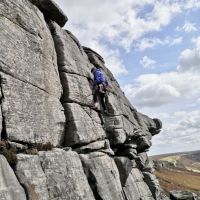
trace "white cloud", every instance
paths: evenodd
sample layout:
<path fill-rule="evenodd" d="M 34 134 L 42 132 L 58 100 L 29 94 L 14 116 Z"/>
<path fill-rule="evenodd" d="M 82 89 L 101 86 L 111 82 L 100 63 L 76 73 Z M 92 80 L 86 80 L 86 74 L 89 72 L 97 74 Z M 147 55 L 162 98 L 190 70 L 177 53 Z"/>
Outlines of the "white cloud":
<path fill-rule="evenodd" d="M 169 47 L 179 44 L 181 44 L 183 40 L 183 37 L 169 37 L 169 36 L 163 39 L 157 38 L 142 38 L 137 44 L 136 42 L 135 48 L 136 46 L 136 50 L 141 51 L 143 51 L 149 48 L 153 49 L 155 47 L 159 45 L 161 46 L 168 45 Z"/>
<path fill-rule="evenodd" d="M 165 72 L 158 74 L 147 74 L 138 76 L 135 80 L 133 84 L 129 84 L 124 87 L 125 93 L 134 104 L 134 105 L 142 107 L 157 107 L 166 104 L 174 102 L 178 100 L 183 103 L 184 99 L 191 99 L 191 105 L 194 104 L 194 99 L 200 99 L 200 86 L 199 82 L 200 78 L 200 37 L 196 37 L 198 38 L 194 39 L 195 45 L 194 49 L 187 49 L 181 52 L 179 58 L 179 66 L 177 67 L 177 71 Z M 148 57 L 144 57 L 140 62 L 145 67 L 153 66 L 154 62 L 149 59 Z"/>
<path fill-rule="evenodd" d="M 151 12 L 146 15 L 147 16 L 146 18 L 142 18 L 137 16 L 137 13 L 134 13 L 131 11 L 127 14 L 126 19 L 126 23 L 121 26 L 120 25 L 123 34 L 121 38 L 122 39 L 120 44 L 126 49 L 129 50 L 131 47 L 133 42 L 139 39 L 146 34 L 155 31 L 160 31 L 162 27 L 167 25 L 169 24 L 171 20 L 176 14 L 181 12 L 181 8 L 179 4 L 175 3 L 172 3 L 168 1 L 156 1 L 152 4 L 153 8 Z"/>
<path fill-rule="evenodd" d="M 90 46 L 91 48 L 96 50 L 104 59 L 106 63 L 106 64 L 110 70 L 111 70 L 114 75 L 114 76 L 118 76 L 122 74 L 127 74 L 128 72 L 123 63 L 122 59 L 120 57 L 119 52 L 118 50 L 114 50 L 109 48 L 105 45 L 99 43 L 95 41 L 93 42 L 92 42 Z"/>
<path fill-rule="evenodd" d="M 84 0 L 86 1 L 76 0 L 72 1 L 68 0 L 57 0 L 57 2 L 62 8 L 69 17 L 69 21 L 66 26 L 74 33 L 75 33 L 83 44 L 87 45 L 89 41 L 100 41 L 101 39 L 106 40 L 115 45 L 121 46 L 129 51 L 132 46 L 133 42 L 145 35 L 147 33 L 154 31 L 158 31 L 164 26 L 168 25 L 172 19 L 174 15 L 181 12 L 181 7 L 178 3 L 174 3 L 171 1 L 166 1 L 146 0 L 138 1 L 126 0 L 122 1 L 120 0 L 116 0 L 113 4 L 113 1 L 109 0 L 97 1 L 99 0 Z M 140 13 L 146 5 L 151 5 L 153 9 L 150 12 L 143 16 L 140 16 Z"/>
<path fill-rule="evenodd" d="M 146 56 L 144 56 L 140 61 L 140 66 L 141 64 L 144 68 L 148 68 L 153 69 L 155 64 L 158 63 L 156 61 Z"/>
<path fill-rule="evenodd" d="M 195 23 L 192 23 L 188 21 L 186 21 L 184 25 L 183 26 L 183 27 L 178 26 L 176 29 L 178 31 L 184 31 L 190 33 L 188 32 L 193 32 L 197 31 L 197 29 L 195 25 Z"/>
<path fill-rule="evenodd" d="M 151 49 L 158 45 L 162 45 L 166 44 L 166 43 L 165 39 L 163 42 L 161 39 L 157 38 L 144 38 L 142 39 L 135 45 L 137 50 L 142 51 L 147 50 L 145 49 L 151 48 Z"/>
<path fill-rule="evenodd" d="M 141 107 L 157 107 L 166 104 L 174 102 L 182 99 L 200 97 L 200 86 L 199 82 L 200 78 L 200 74 L 195 74 L 188 72 L 187 73 L 169 72 L 170 73 L 152 74 L 148 74 L 139 76 L 136 80 L 135 84 L 131 84 L 127 85 L 123 88 L 126 94 L 134 105 Z"/>
<path fill-rule="evenodd" d="M 184 6 L 183 4 L 184 8 L 185 9 L 195 9 L 200 8 L 200 4 L 199 0 L 183 0 Z"/>
<path fill-rule="evenodd" d="M 169 44 L 170 47 L 178 44 L 181 44 L 183 40 L 183 37 L 176 37 L 178 38 L 174 38 Z"/>
<path fill-rule="evenodd" d="M 195 41 L 195 48 L 193 49 L 186 49 L 183 51 L 181 53 L 179 57 L 179 66 L 176 68 L 180 71 L 189 71 L 200 72 L 200 37 L 197 37 Z"/>
<path fill-rule="evenodd" d="M 200 120 L 200 111 L 198 110 L 194 110 L 189 112 L 187 111 L 182 110 L 173 113 L 169 116 L 164 119 L 163 128 L 163 129 L 162 133 L 157 136 L 153 138 L 153 146 L 157 149 L 161 149 L 161 148 L 165 150 L 165 153 L 170 152 L 184 151 L 195 150 L 199 149 L 200 137 L 199 138 L 200 126 L 199 122 Z M 156 153 L 154 152 L 152 151 L 152 153 Z"/>
<path fill-rule="evenodd" d="M 106 64 L 115 75 L 125 74 L 127 71 L 122 61 L 121 56 L 116 49 L 121 47 L 128 51 L 134 46 L 132 45 L 147 34 L 152 32 L 159 31 L 170 23 L 174 16 L 186 9 L 197 6 L 195 3 L 190 0 L 190 4 L 187 3 L 187 8 L 185 1 L 181 1 L 163 0 L 159 1 L 155 0 L 135 0 L 137 1 L 129 0 L 115 0 L 115 2 L 108 0 L 104 0 L 100 1 L 96 0 L 72 0 L 74 1 L 66 0 L 57 0 L 57 2 L 65 12 L 69 19 L 65 27 L 74 33 L 79 39 L 81 43 L 85 46 L 91 47 L 97 51 L 100 49 L 107 49 L 103 56 L 106 56 Z M 151 48 L 157 44 L 155 43 L 162 43 L 162 41 L 158 40 L 156 41 L 147 43 L 140 47 L 142 49 Z M 149 11 L 141 15 L 146 5 L 152 7 Z M 175 40 L 173 44 L 174 45 L 181 41 Z"/>

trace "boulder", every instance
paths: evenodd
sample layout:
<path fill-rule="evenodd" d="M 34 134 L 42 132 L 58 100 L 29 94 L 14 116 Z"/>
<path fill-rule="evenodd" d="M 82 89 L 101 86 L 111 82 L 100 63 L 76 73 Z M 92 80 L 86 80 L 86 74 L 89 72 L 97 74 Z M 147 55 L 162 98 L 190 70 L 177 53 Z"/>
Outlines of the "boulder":
<path fill-rule="evenodd" d="M 153 200 L 152 194 L 147 185 L 143 180 L 143 176 L 141 172 L 136 168 L 133 168 L 130 174 L 129 175 L 125 185 L 123 188 L 124 194 L 126 198 L 124 199 L 137 200 L 146 199 Z"/>
<path fill-rule="evenodd" d="M 93 152 L 95 153 L 85 154 L 81 154 L 80 157 L 82 161 L 84 168 L 86 174 L 88 178 L 88 180 L 93 191 L 94 195 L 96 199 L 107 200 L 123 200 L 121 183 L 120 182 L 120 176 L 116 165 L 114 160 L 112 158 L 105 154 L 100 152 Z"/>
<path fill-rule="evenodd" d="M 44 15 L 47 21 L 48 20 L 50 19 L 56 22 L 62 27 L 63 27 L 68 20 L 67 16 L 64 13 L 55 2 L 54 0 L 30 0 L 31 2 L 37 6 L 41 10 Z"/>
<path fill-rule="evenodd" d="M 17 157 L 18 163 L 17 161 L 16 170 L 16 174 L 21 184 L 23 185 L 27 192 L 28 198 L 28 199 L 35 200 L 33 199 L 44 200 L 49 200 L 49 195 L 47 185 L 47 179 L 41 166 L 40 160 L 38 155 L 30 155 L 18 154 Z"/>
<path fill-rule="evenodd" d="M 120 179 L 122 187 L 126 184 L 127 179 L 132 169 L 134 164 L 133 161 L 132 162 L 129 158 L 125 157 L 122 157 L 123 156 L 119 157 L 114 157 L 115 162 L 118 169 L 120 175 Z"/>
<path fill-rule="evenodd" d="M 145 136 L 139 137 L 137 140 L 137 151 L 139 152 L 143 152 L 149 150 L 149 149 L 152 145 L 151 138 L 152 138 L 150 133 L 146 132 L 148 134 Z"/>
<path fill-rule="evenodd" d="M 65 199 L 94 200 L 94 197 L 89 185 L 86 177 L 83 170 L 82 164 L 77 153 L 70 150 L 66 151 L 61 149 L 56 149 L 56 148 L 51 151 L 40 151 L 38 155 L 25 155 L 21 154 L 17 155 L 18 161 L 16 168 L 16 173 L 20 182 L 25 188 L 28 194 L 29 199 L 47 200 L 51 199 L 52 200 Z"/>
<path fill-rule="evenodd" d="M 101 68 L 102 63 L 105 64 L 105 62 L 102 56 L 100 55 L 96 52 L 90 48 L 86 47 L 83 47 L 84 50 L 87 54 L 91 63 L 95 63 L 98 67 L 98 64 L 96 64 L 100 61 L 99 67 L 100 66 Z"/>
<path fill-rule="evenodd" d="M 94 197 L 89 185 L 86 177 L 83 170 L 82 164 L 77 153 L 72 151 L 66 151 L 58 149 L 54 149 L 54 151 L 44 152 L 40 152 L 39 155 L 41 161 L 41 165 L 46 176 L 47 180 L 47 185 L 50 199 L 54 200 L 59 199 L 71 199 L 90 200 L 94 200 Z"/>
<path fill-rule="evenodd" d="M 139 153 L 137 158 L 136 160 L 137 166 L 138 164 L 139 169 L 143 171 L 148 164 L 149 162 L 149 160 L 146 152 L 141 152 L 143 153 Z"/>
<path fill-rule="evenodd" d="M 160 200 L 161 190 L 158 179 L 157 179 L 155 175 L 149 172 L 143 172 L 144 180 L 150 189 L 155 200 Z"/>
<path fill-rule="evenodd" d="M 76 152 L 81 153 L 86 153 L 96 151 L 107 150 L 112 151 L 112 149 L 110 149 L 110 145 L 109 140 L 106 139 L 106 140 L 95 141 L 95 142 L 90 143 L 87 145 L 82 146 L 74 149 Z"/>
<path fill-rule="evenodd" d="M 63 109 L 59 101 L 59 99 L 51 95 L 32 85 L 19 80 L 3 73 L 0 73 L 1 79 L 3 79 L 3 83 L 1 85 L 3 96 L 2 105 L 2 113 L 4 117 L 6 134 L 6 138 L 11 141 L 16 141 L 26 143 L 47 143 L 49 142 L 54 145 L 58 145 L 63 142 L 64 131 L 64 127 L 65 119 Z"/>
<path fill-rule="evenodd" d="M 196 194 L 189 191 L 171 190 L 173 191 L 170 191 L 170 199 L 173 200 L 195 200 L 197 199 L 197 195 Z"/>
<path fill-rule="evenodd" d="M 105 132 L 102 127 L 100 119 L 97 112 L 89 108 L 85 108 L 85 109 L 78 104 L 74 103 L 65 103 L 64 105 L 66 116 L 66 132 L 65 137 L 64 144 L 69 146 L 78 145 L 83 145 L 88 144 L 97 140 L 103 139 L 106 137 Z"/>
<path fill-rule="evenodd" d="M 57 55 L 57 59 L 59 70 L 60 72 L 64 72 L 72 74 L 77 74 L 81 76 L 92 78 L 91 70 L 93 66 L 89 63 L 87 56 L 83 50 L 77 39 L 68 31 L 62 29 L 59 25 L 54 22 L 50 22 L 49 25 L 55 45 L 55 47 Z"/>
<path fill-rule="evenodd" d="M 61 81 L 63 88 L 63 92 L 62 101 L 63 103 L 70 102 L 75 102 L 81 105 L 92 106 L 93 104 L 93 99 L 92 90 L 89 82 L 88 79 L 82 76 L 75 74 L 73 74 L 62 72 L 60 74 Z"/>
<path fill-rule="evenodd" d="M 0 154 L 0 199 L 5 200 L 27 200 L 25 192 L 23 188 L 18 181 L 13 171 L 9 165 L 5 157 Z"/>

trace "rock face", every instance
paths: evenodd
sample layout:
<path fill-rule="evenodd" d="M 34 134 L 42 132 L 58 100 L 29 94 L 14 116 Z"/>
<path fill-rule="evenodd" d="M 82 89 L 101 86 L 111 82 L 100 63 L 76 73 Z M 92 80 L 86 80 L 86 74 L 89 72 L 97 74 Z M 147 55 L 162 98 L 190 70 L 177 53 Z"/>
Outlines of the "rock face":
<path fill-rule="evenodd" d="M 180 191 L 172 190 L 174 191 L 170 191 L 170 198 L 173 200 L 197 200 L 197 195 L 194 193 L 187 191 Z"/>
<path fill-rule="evenodd" d="M 20 200 L 26 200 L 26 196 L 24 190 L 20 184 L 19 183 L 13 171 L 7 162 L 7 160 L 1 154 L 0 157 L 0 199 L 4 200 L 15 200 L 13 199 Z"/>
<path fill-rule="evenodd" d="M 41 151 L 38 155 L 28 155 L 18 154 L 18 162 L 16 168 L 16 173 L 18 178 L 20 182 L 25 188 L 28 194 L 28 199 L 39 199 L 44 200 L 53 199 L 51 200 L 60 199 L 79 199 L 90 200 L 94 199 L 93 194 L 83 170 L 81 161 L 77 153 L 70 150 L 66 151 L 59 149 L 54 149 L 53 151 L 45 152 Z"/>
<path fill-rule="evenodd" d="M 31 3 L 27 0 L 4 0 L 0 2 L 0 56 L 0 67 L 1 99 L 1 107 L 3 120 L 4 130 L 2 137 L 9 140 L 30 143 L 45 143 L 50 142 L 57 146 L 63 138 L 64 134 L 63 130 L 65 119 L 63 109 L 60 103 L 61 89 L 59 76 L 57 66 L 57 59 L 52 38 L 43 16 L 41 12 Z"/>
<path fill-rule="evenodd" d="M 18 161 L 13 171 L 1 155 L 1 163 L 0 190 L 1 199 L 10 200 L 22 199 L 43 200 L 146 200 L 161 200 L 159 182 L 153 174 L 154 168 L 146 153 L 151 146 L 152 136 L 159 133 L 162 126 L 160 119 L 153 119 L 137 111 L 130 103 L 120 88 L 119 84 L 105 65 L 104 59 L 97 53 L 90 48 L 82 47 L 77 38 L 69 31 L 61 28 L 66 23 L 67 18 L 53 0 L 0 0 L 0 95 L 1 99 L 0 116 L 1 140 L 6 140 L 11 147 L 16 147 Z M 91 70 L 94 66 L 99 67 L 104 71 L 110 86 L 110 91 L 106 101 L 108 114 L 102 114 L 100 103 L 97 110 L 93 108 L 92 76 Z M 36 143 L 38 145 L 50 143 L 58 147 L 48 151 L 40 149 L 31 152 L 30 147 Z M 14 181 L 13 188 L 9 187 L 9 181 Z M 5 173 L 6 168 L 9 173 Z"/>

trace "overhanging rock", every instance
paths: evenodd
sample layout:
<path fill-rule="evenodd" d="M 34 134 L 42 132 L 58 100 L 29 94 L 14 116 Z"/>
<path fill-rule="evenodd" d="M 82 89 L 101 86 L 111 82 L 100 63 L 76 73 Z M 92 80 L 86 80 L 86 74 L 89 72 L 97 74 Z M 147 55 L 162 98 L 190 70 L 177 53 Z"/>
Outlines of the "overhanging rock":
<path fill-rule="evenodd" d="M 68 20 L 67 16 L 64 13 L 59 7 L 54 0 L 29 0 L 34 4 L 42 11 L 44 15 L 47 20 L 50 19 L 56 22 L 62 27 L 63 27 Z"/>

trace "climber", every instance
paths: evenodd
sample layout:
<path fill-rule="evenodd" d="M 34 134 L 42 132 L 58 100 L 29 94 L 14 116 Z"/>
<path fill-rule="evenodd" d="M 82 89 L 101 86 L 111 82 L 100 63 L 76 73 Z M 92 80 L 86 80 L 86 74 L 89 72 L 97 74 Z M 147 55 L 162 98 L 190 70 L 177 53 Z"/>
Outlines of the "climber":
<path fill-rule="evenodd" d="M 97 67 L 93 67 L 95 68 L 92 68 L 91 73 L 92 73 L 94 77 L 92 85 L 93 86 L 93 90 L 94 98 L 93 97 L 94 103 L 93 108 L 96 109 L 97 109 L 97 103 L 99 97 L 100 104 L 102 105 L 104 115 L 105 114 L 107 114 L 107 109 L 106 102 L 107 94 L 109 86 L 108 82 L 105 77 L 105 76 L 101 70 L 101 69 Z"/>

